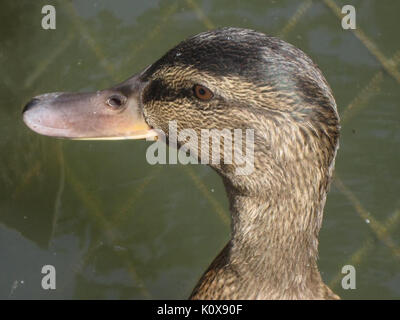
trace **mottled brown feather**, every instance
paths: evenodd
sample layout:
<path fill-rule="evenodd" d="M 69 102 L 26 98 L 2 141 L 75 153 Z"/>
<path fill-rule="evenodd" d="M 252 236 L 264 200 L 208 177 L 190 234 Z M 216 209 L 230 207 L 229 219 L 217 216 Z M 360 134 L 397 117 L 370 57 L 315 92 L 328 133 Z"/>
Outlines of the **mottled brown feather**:
<path fill-rule="evenodd" d="M 177 121 L 178 129 L 194 128 L 200 137 L 200 129 L 223 129 L 250 128 L 255 130 L 255 169 L 252 174 L 244 176 L 235 175 L 236 162 L 230 165 L 218 164 L 211 165 L 223 178 L 230 204 L 232 219 L 232 238 L 201 278 L 190 298 L 195 299 L 339 299 L 323 282 L 317 267 L 318 239 L 328 187 L 332 176 L 339 136 L 339 117 L 331 90 L 320 70 L 302 51 L 283 41 L 252 30 L 233 28 L 224 28 L 202 33 L 184 41 L 171 50 L 144 73 L 142 79 L 149 82 L 143 93 L 143 109 L 147 122 L 153 127 L 163 129 L 168 135 L 168 121 Z M 209 101 L 201 101 L 194 96 L 192 89 L 197 83 L 213 91 L 213 98 Z M 200 154 L 200 150 L 191 150 L 196 154 Z"/>

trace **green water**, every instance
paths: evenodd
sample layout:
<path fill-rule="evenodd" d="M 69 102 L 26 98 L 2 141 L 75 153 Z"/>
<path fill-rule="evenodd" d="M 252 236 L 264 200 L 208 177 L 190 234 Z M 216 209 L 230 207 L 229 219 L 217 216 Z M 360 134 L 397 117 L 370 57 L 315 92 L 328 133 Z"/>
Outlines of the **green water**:
<path fill-rule="evenodd" d="M 309 54 L 322 69 L 334 92 L 342 119 L 341 145 L 336 162 L 336 178 L 328 197 L 320 240 L 320 270 L 325 281 L 344 299 L 385 298 L 396 299 L 400 298 L 400 96 L 399 67 L 391 59 L 400 49 L 398 38 L 400 1 L 335 1 L 338 7 L 352 3 L 357 9 L 357 28 L 365 34 L 382 55 L 377 58 L 351 30 L 342 30 L 340 20 L 325 1 L 104 1 L 5 1 L 1 2 L 0 64 L 0 298 L 57 299 L 186 298 L 202 273 L 229 238 L 228 203 L 219 177 L 207 166 L 160 165 L 152 166 L 146 162 L 145 152 L 150 142 L 140 141 L 114 142 L 84 142 L 62 141 L 36 135 L 22 124 L 21 109 L 28 100 L 37 94 L 54 91 L 81 91 L 105 88 L 125 79 L 156 60 L 167 50 L 186 37 L 213 27 L 232 26 L 253 28 L 271 35 L 279 35 Z M 57 11 L 56 30 L 42 30 L 41 25 L 41 7 L 46 4 L 54 4 Z M 354 264 L 357 274 L 355 290 L 342 290 L 339 277 L 345 264 Z M 45 265 L 53 265 L 57 271 L 56 290 L 43 290 L 41 269 Z M 387 64 L 385 69 L 379 59 Z"/>

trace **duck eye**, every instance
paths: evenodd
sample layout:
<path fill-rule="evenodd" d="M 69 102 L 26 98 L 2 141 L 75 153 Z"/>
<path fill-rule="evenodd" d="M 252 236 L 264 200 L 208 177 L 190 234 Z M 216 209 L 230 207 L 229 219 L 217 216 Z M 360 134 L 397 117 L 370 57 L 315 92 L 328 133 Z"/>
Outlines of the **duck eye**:
<path fill-rule="evenodd" d="M 125 103 L 127 99 L 126 98 L 125 96 L 119 95 L 113 95 L 109 97 L 106 102 L 108 106 L 112 108 L 113 109 L 118 109 L 122 107 Z"/>
<path fill-rule="evenodd" d="M 213 95 L 212 91 L 205 87 L 201 85 L 195 85 L 193 88 L 194 94 L 197 98 L 203 101 L 208 101 L 213 98 Z"/>

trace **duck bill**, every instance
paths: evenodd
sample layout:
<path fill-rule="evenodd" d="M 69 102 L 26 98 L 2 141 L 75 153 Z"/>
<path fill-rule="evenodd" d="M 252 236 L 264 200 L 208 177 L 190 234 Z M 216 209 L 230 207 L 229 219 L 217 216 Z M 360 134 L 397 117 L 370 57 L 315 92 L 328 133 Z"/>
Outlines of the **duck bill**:
<path fill-rule="evenodd" d="M 89 93 L 76 93 L 60 92 L 44 94 L 33 98 L 25 107 L 23 111 L 23 120 L 28 127 L 37 133 L 53 137 L 80 140 L 110 140 L 133 139 L 155 139 L 157 133 L 146 122 L 144 118 L 140 98 L 144 84 L 137 75 L 110 89 Z"/>

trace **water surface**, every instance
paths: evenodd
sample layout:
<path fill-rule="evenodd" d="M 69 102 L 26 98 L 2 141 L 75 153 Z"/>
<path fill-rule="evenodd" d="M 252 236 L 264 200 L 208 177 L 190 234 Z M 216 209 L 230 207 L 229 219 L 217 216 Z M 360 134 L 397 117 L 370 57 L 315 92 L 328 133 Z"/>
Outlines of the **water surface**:
<path fill-rule="evenodd" d="M 341 28 L 340 20 L 329 5 L 333 1 L 142 1 L 7 1 L 2 1 L 0 37 L 0 262 L 0 298 L 55 299 L 105 299 L 186 298 L 202 273 L 230 237 L 228 204 L 220 178 L 207 166 L 160 165 L 152 166 L 146 162 L 145 153 L 149 143 L 144 141 L 106 142 L 83 142 L 63 141 L 36 135 L 24 126 L 21 117 L 22 106 L 34 95 L 54 91 L 84 91 L 105 88 L 123 80 L 147 66 L 184 38 L 208 29 L 223 26 L 247 27 L 280 37 L 297 46 L 310 55 L 323 71 L 334 92 L 342 119 L 341 147 L 337 156 L 335 181 L 328 196 L 324 221 L 320 236 L 320 268 L 323 278 L 341 297 L 350 299 L 383 298 L 396 299 L 400 298 L 400 147 L 400 85 L 399 80 L 400 44 L 398 39 L 400 3 L 396 1 L 335 1 L 336 5 L 353 4 L 357 10 L 357 27 L 362 35 Z M 57 30 L 46 31 L 41 28 L 41 7 L 49 3 L 55 5 L 57 12 Z M 343 290 L 340 285 L 341 268 L 347 264 L 355 265 L 357 272 L 357 290 Z M 57 290 L 46 291 L 41 288 L 41 268 L 49 263 L 57 269 Z M 372 41 L 368 44 L 362 34 Z"/>

